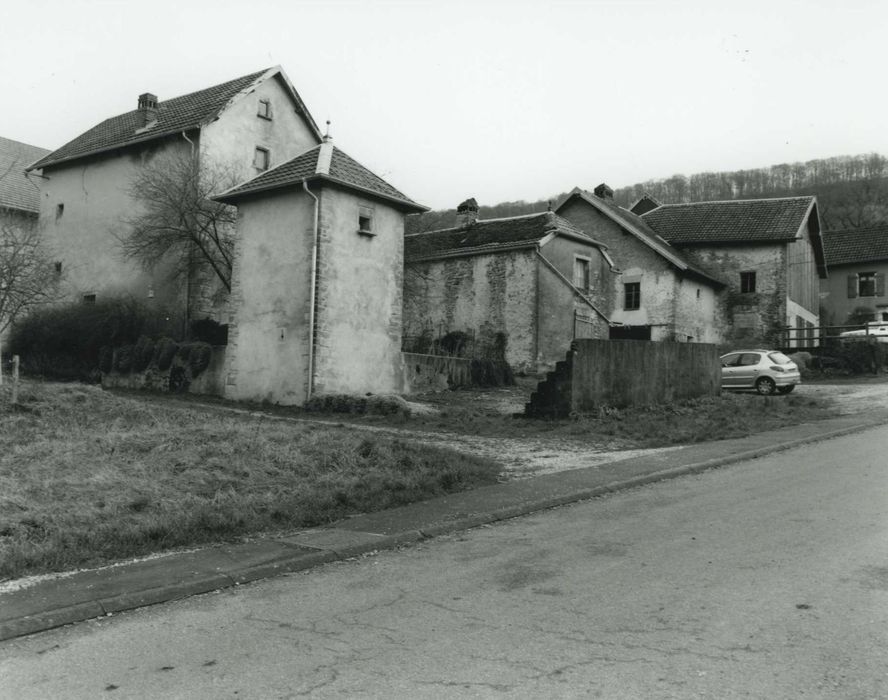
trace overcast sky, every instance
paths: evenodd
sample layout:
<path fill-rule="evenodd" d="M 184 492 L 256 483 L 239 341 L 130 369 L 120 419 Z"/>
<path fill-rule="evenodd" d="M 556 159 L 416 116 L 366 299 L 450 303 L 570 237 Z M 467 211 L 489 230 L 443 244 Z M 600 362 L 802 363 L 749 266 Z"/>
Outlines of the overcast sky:
<path fill-rule="evenodd" d="M 591 188 L 603 181 L 616 188 L 647 179 L 710 170 L 733 170 L 847 154 L 888 151 L 888 91 L 885 86 L 888 3 L 884 0 L 724 2 L 697 0 L 548 2 L 442 1 L 302 2 L 298 0 L 3 1 L 0 51 L 0 135 L 52 150 L 109 116 L 135 109 L 137 95 L 150 90 L 164 100 L 277 64 L 282 65 L 320 126 L 330 118 L 335 144 L 425 206 L 449 209 L 470 195 L 482 204 L 545 198 L 576 186 Z"/>

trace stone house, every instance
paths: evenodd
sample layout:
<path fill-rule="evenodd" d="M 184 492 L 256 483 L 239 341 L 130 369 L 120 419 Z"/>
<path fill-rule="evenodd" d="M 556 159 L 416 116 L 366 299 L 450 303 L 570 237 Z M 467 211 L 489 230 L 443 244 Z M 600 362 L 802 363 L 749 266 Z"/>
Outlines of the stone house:
<path fill-rule="evenodd" d="M 179 285 L 170 282 L 169 267 L 146 271 L 133 262 L 122 259 L 117 237 L 125 233 L 123 221 L 139 209 L 129 190 L 135 175 L 147 164 L 169 155 L 198 158 L 198 166 L 225 168 L 234 182 L 242 182 L 319 144 L 323 135 L 281 67 L 273 67 L 165 101 L 148 92 L 139 95 L 136 109 L 105 120 L 33 163 L 28 169 L 40 188 L 39 216 L 46 238 L 55 252 L 57 265 L 65 270 L 66 296 L 71 300 L 93 301 L 98 297 L 125 293 L 161 308 L 176 310 L 191 318 L 210 316 L 226 321 L 225 303 L 214 306 L 212 275 L 200 274 Z"/>
<path fill-rule="evenodd" d="M 820 281 L 824 324 L 835 326 L 845 325 L 852 314 L 860 316 L 867 313 L 873 321 L 888 321 L 888 293 L 885 282 L 888 271 L 888 225 L 860 229 L 823 232 L 823 242 L 826 260 L 831 276 Z"/>
<path fill-rule="evenodd" d="M 402 377 L 401 340 L 404 215 L 427 210 L 378 177 L 327 140 L 215 198 L 238 207 L 237 245 L 232 277 L 232 316 L 229 329 L 225 397 L 298 406 L 315 394 L 351 394 L 400 392 Z"/>
<path fill-rule="evenodd" d="M 699 268 L 719 277 L 728 284 L 720 296 L 724 317 L 723 342 L 733 344 L 762 344 L 780 347 L 797 347 L 816 344 L 816 327 L 820 325 L 820 281 L 828 278 L 816 198 L 812 196 L 783 198 L 664 204 L 645 213 L 640 217 L 655 233 Z"/>
<path fill-rule="evenodd" d="M 602 183 L 591 193 L 579 188 L 572 190 L 556 209 L 558 214 L 593 238 L 605 244 L 617 268 L 608 281 L 612 288 L 608 296 L 614 302 L 606 308 L 612 323 L 608 336 L 617 339 L 668 340 L 683 342 L 721 342 L 725 330 L 719 299 L 726 285 L 719 275 L 704 269 L 653 231 L 643 218 L 614 204 L 612 189 Z"/>
<path fill-rule="evenodd" d="M 607 247 L 553 212 L 486 220 L 479 220 L 477 203 L 471 198 L 458 207 L 459 224 L 455 227 L 405 236 L 404 334 L 415 346 L 455 333 L 464 333 L 472 338 L 471 354 L 504 359 L 516 370 L 534 372 L 549 368 L 564 357 L 574 337 L 607 338 L 610 320 L 604 310 L 611 306 L 613 266 Z"/>

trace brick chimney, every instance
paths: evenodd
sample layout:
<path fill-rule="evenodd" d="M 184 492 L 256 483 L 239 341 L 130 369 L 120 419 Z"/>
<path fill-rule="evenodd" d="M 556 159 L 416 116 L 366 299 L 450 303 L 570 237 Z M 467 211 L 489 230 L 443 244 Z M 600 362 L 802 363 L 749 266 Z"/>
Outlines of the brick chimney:
<path fill-rule="evenodd" d="M 151 93 L 143 93 L 138 98 L 138 110 L 141 114 L 142 118 L 142 127 L 157 119 L 157 108 L 158 100 L 157 96 Z"/>
<path fill-rule="evenodd" d="M 602 199 L 607 199 L 612 200 L 614 192 L 607 184 L 601 183 L 593 191 L 596 196 Z"/>
<path fill-rule="evenodd" d="M 479 210 L 477 202 L 474 198 L 469 198 L 461 203 L 457 208 L 457 226 L 469 226 L 475 222 L 478 218 L 478 210 Z"/>

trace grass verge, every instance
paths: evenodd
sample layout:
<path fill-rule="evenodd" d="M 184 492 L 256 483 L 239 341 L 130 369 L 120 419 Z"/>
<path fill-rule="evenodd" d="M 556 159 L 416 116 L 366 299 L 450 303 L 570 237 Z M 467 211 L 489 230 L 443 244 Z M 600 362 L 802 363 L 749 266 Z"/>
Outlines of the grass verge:
<path fill-rule="evenodd" d="M 615 449 L 647 448 L 736 438 L 788 426 L 835 417 L 836 411 L 831 401 L 802 394 L 763 396 L 752 393 L 729 393 L 668 404 L 622 408 L 603 407 L 593 414 L 582 414 L 559 420 L 529 419 L 502 413 L 503 397 L 513 397 L 512 404 L 518 406 L 514 393 L 501 389 L 486 391 L 452 391 L 426 395 L 416 399 L 430 404 L 437 409 L 436 413 L 410 415 L 371 415 L 361 416 L 328 414 L 327 418 L 377 425 L 491 437 L 538 438 L 563 438 L 599 446 L 606 443 Z"/>
<path fill-rule="evenodd" d="M 233 540 L 253 533 L 321 525 L 352 514 L 377 510 L 495 482 L 500 468 L 494 462 L 452 451 L 419 446 L 385 436 L 358 434 L 343 427 L 274 422 L 208 412 L 196 406 L 172 410 L 161 404 L 141 403 L 85 385 L 25 383 L 20 390 L 20 406 L 11 407 L 9 385 L 0 387 L 0 580 L 109 562 L 178 547 Z"/>

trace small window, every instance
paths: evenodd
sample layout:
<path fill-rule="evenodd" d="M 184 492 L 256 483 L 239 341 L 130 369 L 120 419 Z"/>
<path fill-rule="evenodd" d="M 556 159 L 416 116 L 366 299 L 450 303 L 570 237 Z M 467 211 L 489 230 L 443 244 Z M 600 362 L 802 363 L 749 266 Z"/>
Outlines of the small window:
<path fill-rule="evenodd" d="M 876 273 L 873 272 L 858 273 L 858 296 L 863 297 L 872 297 L 876 296 Z"/>
<path fill-rule="evenodd" d="M 365 235 L 375 235 L 375 232 L 373 228 L 373 208 L 363 206 L 359 207 L 358 216 L 358 233 Z"/>
<path fill-rule="evenodd" d="M 591 285 L 590 268 L 590 259 L 579 257 L 575 257 L 574 262 L 574 286 L 583 291 L 588 291 Z"/>
<path fill-rule="evenodd" d="M 754 271 L 740 272 L 740 289 L 741 293 L 756 293 L 756 272 Z"/>
<path fill-rule="evenodd" d="M 260 99 L 258 107 L 258 116 L 263 119 L 272 120 L 272 110 L 271 103 L 269 99 Z"/>
<path fill-rule="evenodd" d="M 253 166 L 262 171 L 267 170 L 270 164 L 270 152 L 268 149 L 261 147 L 256 147 Z"/>
<path fill-rule="evenodd" d="M 61 274 L 63 265 L 61 261 L 56 261 L 54 264 L 55 273 L 58 275 Z"/>
<path fill-rule="evenodd" d="M 640 309 L 640 282 L 624 283 L 624 310 L 635 310 Z"/>
<path fill-rule="evenodd" d="M 83 295 L 82 299 L 84 303 L 89 304 L 94 304 L 96 301 L 96 293 L 88 293 Z"/>
<path fill-rule="evenodd" d="M 58 203 L 56 207 L 55 219 L 58 220 L 63 216 L 64 210 L 64 203 Z"/>

